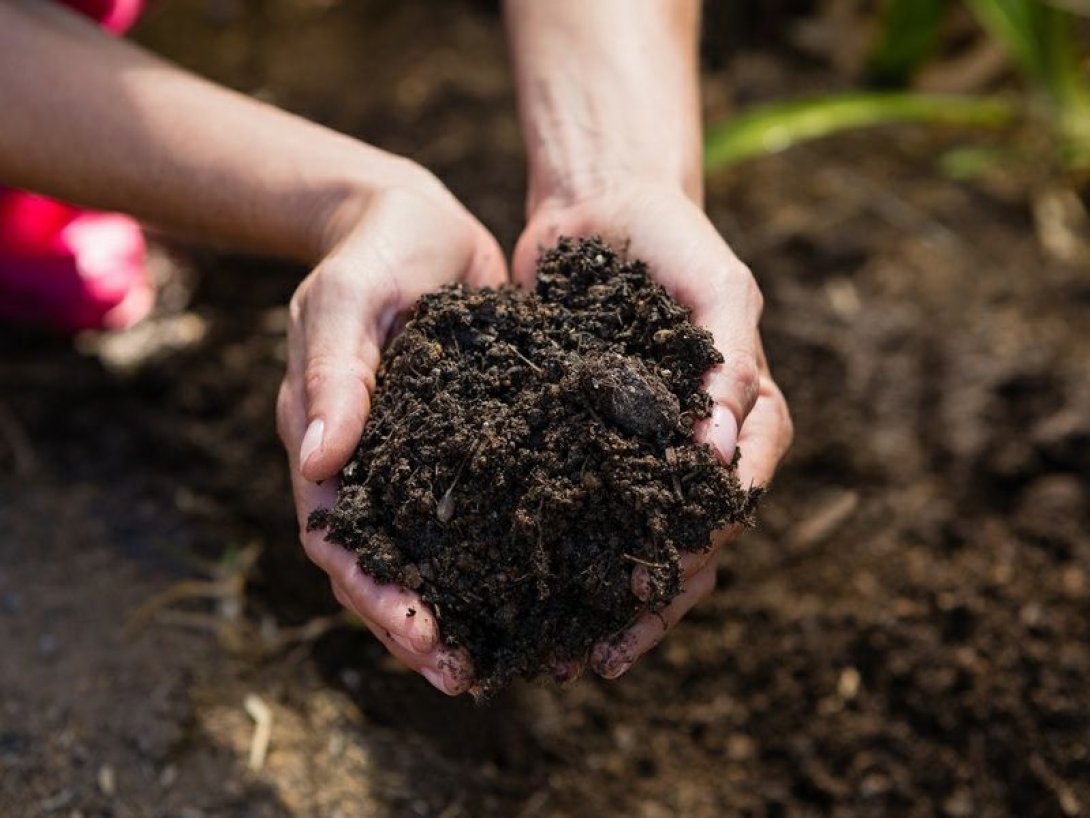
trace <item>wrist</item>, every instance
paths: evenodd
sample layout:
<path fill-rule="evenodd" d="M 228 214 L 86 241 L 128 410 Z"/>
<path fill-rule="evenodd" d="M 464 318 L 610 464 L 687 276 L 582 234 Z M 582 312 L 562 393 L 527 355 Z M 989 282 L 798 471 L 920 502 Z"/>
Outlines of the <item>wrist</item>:
<path fill-rule="evenodd" d="M 703 207 L 703 178 L 701 173 L 683 169 L 655 168 L 618 164 L 611 167 L 588 164 L 572 166 L 589 170 L 572 170 L 565 174 L 536 173 L 531 166 L 527 206 L 528 218 L 547 210 L 573 210 L 589 202 L 628 197 L 634 192 L 658 191 L 668 196 L 679 195 Z"/>
<path fill-rule="evenodd" d="M 408 159 L 367 148 L 367 155 L 327 185 L 315 192 L 307 208 L 309 246 L 306 253 L 308 262 L 316 263 L 330 254 L 358 229 L 376 199 L 396 191 L 405 191 L 435 199 L 449 198 L 450 194 L 439 180 L 423 167 Z"/>
<path fill-rule="evenodd" d="M 699 4 L 693 0 L 652 0 L 636 3 L 626 0 L 549 0 L 506 0 L 506 15 L 516 78 L 521 123 L 528 153 L 530 185 L 528 207 L 531 214 L 546 205 L 571 206 L 631 185 L 674 185 L 698 203 L 702 198 L 702 154 L 697 47 Z"/>

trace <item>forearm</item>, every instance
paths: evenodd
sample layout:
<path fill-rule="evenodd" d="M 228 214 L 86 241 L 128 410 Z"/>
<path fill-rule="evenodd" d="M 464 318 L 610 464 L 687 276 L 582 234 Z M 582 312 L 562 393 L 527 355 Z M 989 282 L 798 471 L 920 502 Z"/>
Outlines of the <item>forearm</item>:
<path fill-rule="evenodd" d="M 211 240 L 315 262 L 336 241 L 337 224 L 365 207 L 370 194 L 413 173 L 403 161 L 273 107 L 192 76 L 125 42 L 113 40 L 66 10 L 33 0 L 0 1 L 0 174 L 0 183 L 26 188 L 91 207 L 128 212 L 141 219 Z"/>
<path fill-rule="evenodd" d="M 546 201 L 568 204 L 627 183 L 677 184 L 696 202 L 702 199 L 702 162 L 698 49 L 699 1 L 691 0 L 506 0 L 505 7 L 512 59 L 517 75 L 520 114 L 530 162 L 530 212 Z"/>

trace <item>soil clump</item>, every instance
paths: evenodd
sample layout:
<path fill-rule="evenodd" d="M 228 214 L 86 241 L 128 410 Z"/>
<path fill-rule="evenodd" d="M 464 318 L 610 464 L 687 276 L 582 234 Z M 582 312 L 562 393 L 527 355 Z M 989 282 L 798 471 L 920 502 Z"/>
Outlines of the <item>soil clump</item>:
<path fill-rule="evenodd" d="M 693 443 L 693 424 L 709 415 L 712 401 L 701 385 L 705 372 L 722 360 L 707 331 L 690 323 L 689 312 L 654 281 L 645 263 L 627 259 L 599 239 L 564 240 L 541 256 L 534 293 L 512 287 L 478 290 L 453 285 L 421 299 L 405 329 L 391 343 L 378 376 L 371 414 L 356 453 L 344 470 L 336 505 L 312 514 L 310 527 L 327 527 L 329 539 L 357 552 L 362 569 L 379 581 L 412 587 L 434 609 L 444 643 L 469 651 L 484 696 L 518 677 L 535 677 L 556 666 L 585 660 L 593 645 L 617 632 L 643 611 L 661 609 L 680 592 L 679 554 L 709 549 L 713 533 L 731 523 L 749 522 L 760 491 L 739 486 L 734 465 L 724 466 L 707 445 Z M 646 567 L 650 580 L 646 600 L 632 592 L 635 567 Z"/>

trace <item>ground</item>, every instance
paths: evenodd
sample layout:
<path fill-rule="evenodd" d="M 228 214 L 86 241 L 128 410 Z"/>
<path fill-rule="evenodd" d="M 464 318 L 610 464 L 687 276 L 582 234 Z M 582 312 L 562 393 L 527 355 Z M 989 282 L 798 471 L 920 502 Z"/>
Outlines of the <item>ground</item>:
<path fill-rule="evenodd" d="M 566 689 L 518 686 L 485 708 L 445 697 L 395 666 L 363 632 L 336 624 L 319 578 L 301 559 L 271 410 L 283 360 L 284 308 L 300 269 L 170 244 L 157 251 L 156 268 L 170 272 L 161 315 L 138 334 L 68 343 L 5 329 L 0 339 L 0 815 L 19 816 L 445 816 L 1073 816 L 1090 814 L 1090 386 L 1090 277 L 1043 251 L 1023 183 L 965 185 L 942 178 L 933 158 L 963 136 L 900 128 L 842 138 L 754 162 L 711 181 L 708 211 L 765 289 L 767 352 L 796 416 L 797 442 L 761 512 L 761 525 L 721 557 L 718 591 L 657 650 L 618 682 L 585 679 Z M 169 1 L 158 5 L 137 35 L 174 60 L 429 164 L 510 247 L 520 227 L 523 171 L 499 22 L 487 4 L 256 2 Z M 838 84 L 825 68 L 771 45 L 744 52 L 706 77 L 711 114 L 732 101 Z M 257 709 L 255 696 L 273 715 L 267 759 L 249 770 Z M 181 581 L 204 582 L 218 598 L 148 604 Z"/>

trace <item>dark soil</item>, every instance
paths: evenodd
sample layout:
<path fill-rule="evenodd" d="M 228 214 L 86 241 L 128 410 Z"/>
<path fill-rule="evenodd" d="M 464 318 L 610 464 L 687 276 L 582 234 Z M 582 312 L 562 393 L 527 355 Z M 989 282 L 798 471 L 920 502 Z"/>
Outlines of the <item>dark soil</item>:
<path fill-rule="evenodd" d="M 409 323 L 388 349 L 378 380 L 372 413 L 355 457 L 347 464 L 335 508 L 313 513 L 310 527 L 328 527 L 328 538 L 357 552 L 362 570 L 383 582 L 395 582 L 416 590 L 435 610 L 443 641 L 470 653 L 482 692 L 487 695 L 516 677 L 530 677 L 586 658 L 593 645 L 622 628 L 644 609 L 659 610 L 680 592 L 679 553 L 709 549 L 713 532 L 731 523 L 748 522 L 760 490 L 745 491 L 707 445 L 693 443 L 693 424 L 710 414 L 711 400 L 700 384 L 708 369 L 722 360 L 707 331 L 690 324 L 688 311 L 651 279 L 645 263 L 626 260 L 597 239 L 563 240 L 539 260 L 536 293 L 509 287 L 476 291 L 453 285 L 420 300 Z M 651 582 L 646 600 L 632 593 L 634 567 L 646 566 Z"/>
<path fill-rule="evenodd" d="M 484 707 L 444 696 L 398 664 L 368 632 L 346 627 L 268 654 L 265 637 L 336 609 L 326 580 L 299 548 L 285 460 L 272 420 L 285 354 L 286 305 L 305 270 L 206 252 L 185 255 L 196 286 L 190 297 L 165 293 L 161 314 L 142 331 L 103 344 L 57 342 L 0 329 L 0 816 L 62 818 L 335 818 L 583 818 L 587 816 L 649 818 L 1077 818 L 1090 812 L 1090 264 L 1048 253 L 1035 230 L 1034 189 L 997 167 L 997 178 L 955 183 L 936 170 L 936 156 L 986 137 L 903 125 L 802 146 L 708 180 L 708 215 L 755 273 L 767 299 L 762 340 L 796 422 L 795 442 L 760 510 L 760 524 L 718 554 L 718 589 L 618 681 L 587 675 L 568 687 L 513 684 Z M 428 164 L 510 249 L 522 229 L 525 174 L 500 19 L 477 3 L 406 0 L 220 2 L 173 0 L 154 4 L 138 35 L 173 60 Z M 707 5 L 747 16 L 724 27 L 747 44 L 740 56 L 713 45 L 726 69 L 705 76 L 708 122 L 750 102 L 856 87 L 837 64 L 798 51 L 793 43 L 839 27 L 847 3 L 769 2 Z M 263 546 L 262 559 L 231 600 L 180 600 L 135 633 L 126 627 L 134 610 L 181 578 L 209 579 L 191 557 L 218 557 L 247 544 Z M 272 740 L 263 770 L 247 770 L 254 725 L 243 704 L 252 692 L 273 710 Z M 119 371 L 116 340 L 142 353 Z M 850 38 L 823 39 L 839 62 Z"/>

